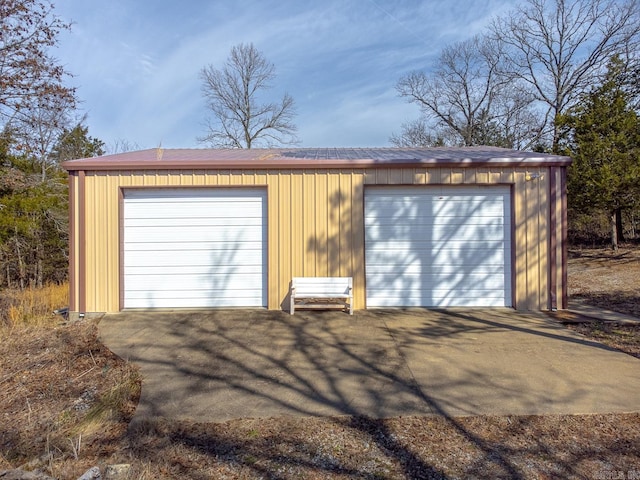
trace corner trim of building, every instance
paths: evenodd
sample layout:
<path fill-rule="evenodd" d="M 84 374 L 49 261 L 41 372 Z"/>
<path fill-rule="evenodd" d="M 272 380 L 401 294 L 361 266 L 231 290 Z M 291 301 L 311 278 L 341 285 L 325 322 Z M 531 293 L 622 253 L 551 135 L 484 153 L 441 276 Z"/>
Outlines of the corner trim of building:
<path fill-rule="evenodd" d="M 549 239 L 549 257 L 548 261 L 549 265 L 549 299 L 548 306 L 551 311 L 557 310 L 557 217 L 556 213 L 557 209 L 557 168 L 551 166 L 550 170 L 549 193 L 549 228 L 550 232 Z"/>
<path fill-rule="evenodd" d="M 568 209 L 567 186 L 567 168 L 560 168 L 560 175 L 561 216 L 561 262 L 561 279 L 562 283 L 561 288 L 561 309 L 568 309 Z"/>
<path fill-rule="evenodd" d="M 76 277 L 76 227 L 77 229 L 75 214 L 77 206 L 76 201 L 75 172 L 71 172 L 68 178 L 68 196 L 69 234 L 69 309 L 71 312 L 76 311 L 78 307 L 77 304 L 76 291 L 78 279 Z"/>
<path fill-rule="evenodd" d="M 78 173 L 78 190 L 77 194 L 78 210 L 78 246 L 77 250 L 78 266 L 78 312 L 86 312 L 86 233 L 85 180 L 85 172 L 81 170 Z"/>

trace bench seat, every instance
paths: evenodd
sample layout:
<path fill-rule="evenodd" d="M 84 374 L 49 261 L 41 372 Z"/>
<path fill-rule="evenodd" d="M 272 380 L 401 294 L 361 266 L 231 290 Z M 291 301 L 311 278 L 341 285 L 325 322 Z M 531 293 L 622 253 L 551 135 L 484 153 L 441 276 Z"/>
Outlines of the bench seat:
<path fill-rule="evenodd" d="M 338 305 L 348 309 L 349 313 L 353 315 L 353 298 L 352 277 L 293 277 L 291 284 L 290 297 L 290 314 L 294 315 L 296 306 L 303 306 L 307 308 L 330 308 Z M 339 303 L 325 301 L 321 300 L 344 300 Z M 313 299 L 313 303 L 308 301 Z M 302 302 L 296 303 L 297 300 Z"/>

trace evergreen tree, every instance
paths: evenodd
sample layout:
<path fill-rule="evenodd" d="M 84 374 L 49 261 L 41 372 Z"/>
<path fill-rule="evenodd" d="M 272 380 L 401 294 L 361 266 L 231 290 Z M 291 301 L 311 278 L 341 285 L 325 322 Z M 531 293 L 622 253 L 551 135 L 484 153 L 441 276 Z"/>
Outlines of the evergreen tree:
<path fill-rule="evenodd" d="M 622 230 L 621 219 L 623 210 L 632 208 L 637 205 L 640 198 L 640 120 L 630 103 L 629 93 L 624 84 L 624 64 L 615 56 L 609 64 L 607 74 L 602 84 L 587 94 L 579 104 L 566 115 L 560 117 L 559 125 L 568 134 L 567 151 L 575 159 L 569 170 L 568 183 L 571 210 L 587 213 L 602 210 L 606 211 L 610 219 L 611 246 L 616 251 Z"/>
<path fill-rule="evenodd" d="M 60 135 L 56 144 L 52 150 L 51 155 L 51 159 L 58 165 L 65 161 L 77 159 L 94 157 L 104 155 L 105 151 L 105 146 L 104 142 L 96 138 L 92 137 L 88 134 L 88 128 L 80 123 L 71 129 L 64 129 Z"/>
<path fill-rule="evenodd" d="M 48 282 L 60 282 L 66 280 L 68 263 L 68 207 L 67 176 L 58 163 L 73 158 L 102 155 L 103 142 L 88 135 L 88 128 L 79 125 L 70 130 L 64 130 L 53 146 L 50 160 L 51 170 L 44 180 L 41 174 L 41 160 L 35 156 L 19 149 L 20 143 L 9 129 L 0 135 L 0 286 L 23 288 L 30 286 L 41 286 Z"/>

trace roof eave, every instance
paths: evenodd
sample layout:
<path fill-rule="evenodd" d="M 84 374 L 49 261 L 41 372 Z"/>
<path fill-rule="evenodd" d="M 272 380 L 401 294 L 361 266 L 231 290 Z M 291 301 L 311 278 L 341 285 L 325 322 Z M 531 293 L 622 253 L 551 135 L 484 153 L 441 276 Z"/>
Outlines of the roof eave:
<path fill-rule="evenodd" d="M 283 159 L 273 160 L 239 160 L 231 161 L 225 160 L 153 161 L 138 161 L 134 160 L 105 162 L 98 159 L 87 159 L 64 162 L 61 166 L 69 172 L 76 171 L 158 170 L 215 170 L 278 169 L 282 170 L 293 169 L 357 169 L 380 168 L 429 168 L 444 167 L 449 168 L 488 167 L 504 168 L 513 167 L 565 167 L 571 164 L 571 157 L 555 156 L 554 157 L 502 158 L 479 159 L 469 158 L 452 160 L 439 158 L 427 159 L 386 160 L 386 161 L 367 159 L 335 160 Z"/>

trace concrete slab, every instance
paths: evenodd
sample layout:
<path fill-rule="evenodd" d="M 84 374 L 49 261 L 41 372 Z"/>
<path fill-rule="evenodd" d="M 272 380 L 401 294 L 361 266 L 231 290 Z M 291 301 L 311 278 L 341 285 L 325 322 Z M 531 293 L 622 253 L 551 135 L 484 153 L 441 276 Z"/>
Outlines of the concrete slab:
<path fill-rule="evenodd" d="M 359 311 L 353 317 L 340 312 L 298 312 L 294 317 L 279 311 L 223 310 L 195 312 L 126 312 L 107 316 L 98 324 L 103 342 L 117 354 L 140 365 L 143 377 L 142 397 L 135 417 L 157 416 L 200 421 L 221 421 L 244 417 L 362 415 L 378 418 L 391 416 L 436 414 L 451 416 L 485 414 L 590 413 L 640 411 L 640 361 L 571 332 L 541 314 L 525 314 L 508 309 L 436 311 L 417 309 Z"/>
<path fill-rule="evenodd" d="M 590 305 L 583 299 L 573 297 L 569 299 L 569 312 L 580 316 L 602 321 L 627 325 L 633 325 L 640 324 L 640 318 L 630 315 Z"/>

